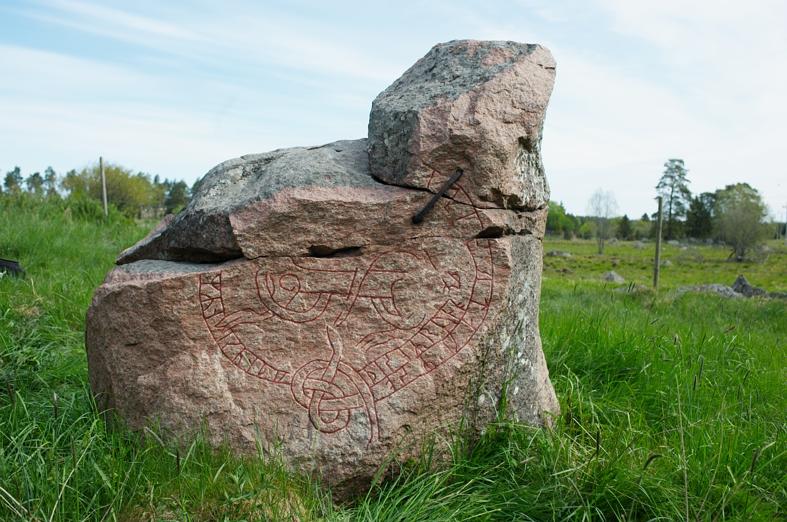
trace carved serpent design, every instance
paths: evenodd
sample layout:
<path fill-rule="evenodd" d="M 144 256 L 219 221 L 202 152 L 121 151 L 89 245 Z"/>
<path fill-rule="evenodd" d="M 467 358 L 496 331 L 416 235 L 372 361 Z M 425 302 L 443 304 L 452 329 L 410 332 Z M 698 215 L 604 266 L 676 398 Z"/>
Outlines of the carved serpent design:
<path fill-rule="evenodd" d="M 293 269 L 277 273 L 258 270 L 254 278 L 262 311 L 242 310 L 231 313 L 226 309 L 221 271 L 199 275 L 199 299 L 203 318 L 212 337 L 223 354 L 234 365 L 249 375 L 276 385 L 287 385 L 295 402 L 305 409 L 314 428 L 325 434 L 337 433 L 349 426 L 356 412 L 362 412 L 368 421 L 369 443 L 379 438 L 376 404 L 440 367 L 467 345 L 486 319 L 493 299 L 494 271 L 490 240 L 474 239 L 466 241 L 454 240 L 473 266 L 463 268 L 471 277 L 462 277 L 462 271 L 441 264 L 437 254 L 424 248 L 413 252 L 395 248 L 371 258 L 322 259 L 319 266 L 304 265 L 294 258 L 289 259 Z M 330 353 L 330 358 L 315 358 L 293 369 L 292 361 L 275 361 L 246 345 L 239 327 L 248 324 L 259 325 L 271 321 L 298 325 L 313 324 L 318 329 L 322 323 Z M 443 287 L 432 289 L 442 295 L 431 313 L 424 313 L 424 307 L 400 298 L 399 289 L 414 283 L 411 278 L 427 272 L 439 277 Z M 367 314 L 374 313 L 379 321 L 350 347 L 344 344 L 357 333 L 346 329 L 346 320 L 360 308 Z M 470 204 L 470 198 L 458 184 L 449 192 L 450 200 L 442 199 L 444 205 Z M 480 230 L 482 221 L 475 207 L 462 205 L 468 212 L 458 218 L 478 220 Z M 331 282 L 309 286 L 307 278 L 310 274 Z M 363 356 L 348 359 L 345 352 L 349 348 Z M 341 310 L 335 317 L 327 313 L 337 307 Z"/>

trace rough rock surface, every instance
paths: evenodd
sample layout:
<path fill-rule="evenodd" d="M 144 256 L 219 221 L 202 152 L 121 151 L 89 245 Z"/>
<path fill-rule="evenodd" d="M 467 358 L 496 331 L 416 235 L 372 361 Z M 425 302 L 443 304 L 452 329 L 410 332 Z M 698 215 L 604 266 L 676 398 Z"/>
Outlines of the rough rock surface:
<path fill-rule="evenodd" d="M 602 280 L 613 283 L 620 284 L 625 283 L 625 279 L 620 275 L 614 271 L 608 271 L 602 275 Z"/>
<path fill-rule="evenodd" d="M 211 262 L 242 258 L 289 256 L 326 256 L 340 250 L 357 249 L 374 244 L 397 245 L 403 240 L 444 235 L 456 237 L 482 237 L 529 233 L 540 228 L 544 211 L 514 211 L 490 208 L 474 209 L 461 184 L 451 192 L 461 205 L 437 207 L 423 224 L 414 228 L 410 217 L 421 209 L 430 196 L 428 192 L 387 185 L 374 180 L 369 173 L 366 139 L 335 142 L 318 147 L 282 149 L 270 153 L 245 156 L 222 163 L 206 174 L 188 207 L 176 217 L 171 217 L 139 243 L 121 253 L 118 262 L 122 264 L 144 259 Z M 475 220 L 466 217 L 471 210 Z"/>
<path fill-rule="evenodd" d="M 476 206 L 536 209 L 548 204 L 549 192 L 540 155 L 541 132 L 548 100 L 554 83 L 555 63 L 549 51 L 541 46 L 511 42 L 452 41 L 434 47 L 373 101 L 368 131 L 371 174 L 387 183 L 424 188 L 434 187 L 434 179 L 444 180 L 460 167 L 465 171 L 464 187 Z"/>
<path fill-rule="evenodd" d="M 734 291 L 743 295 L 746 297 L 759 297 L 768 295 L 764 289 L 752 286 L 748 281 L 743 275 L 739 275 L 734 282 L 731 287 Z"/>
<path fill-rule="evenodd" d="M 207 173 L 188 207 L 120 256 L 116 267 L 97 291 L 88 314 L 86 339 L 91 386 L 101 406 L 115 411 L 133 430 L 156 424 L 174 440 L 186 440 L 202 429 L 212 444 L 226 443 L 239 451 L 276 451 L 299 470 L 320 475 L 340 498 L 359 491 L 388 459 L 415 457 L 424 441 L 462 426 L 476 436 L 502 412 L 531 425 L 547 425 L 558 407 L 540 346 L 538 315 L 546 207 L 499 208 L 478 204 L 479 197 L 503 186 L 520 188 L 519 196 L 544 192 L 542 180 L 522 177 L 517 169 L 499 170 L 490 178 L 471 171 L 450 189 L 421 224 L 415 226 L 410 218 L 429 201 L 443 179 L 436 175 L 415 188 L 377 181 L 371 170 L 366 139 L 246 156 L 223 163 Z M 544 49 L 507 43 L 455 42 L 446 45 L 460 50 L 488 48 L 492 61 L 498 47 L 523 49 L 518 58 L 493 70 L 472 98 L 478 107 L 518 107 L 519 94 L 486 88 L 536 52 L 547 57 Z M 549 93 L 539 66 L 517 68 L 521 83 L 542 99 L 541 118 Z M 442 145 L 447 155 L 486 154 L 485 133 Z M 459 90 L 478 83 L 475 71 L 461 69 L 458 77 L 441 77 Z M 522 106 L 528 123 L 539 130 L 542 122 Z M 502 136 L 510 124 L 502 112 L 497 123 Z M 484 122 L 491 133 L 491 115 Z"/>
<path fill-rule="evenodd" d="M 687 286 L 682 286 L 677 289 L 677 294 L 682 294 L 687 292 L 710 293 L 716 294 L 722 297 L 729 298 L 742 298 L 744 295 L 735 291 L 730 286 L 714 283 L 710 284 Z"/>

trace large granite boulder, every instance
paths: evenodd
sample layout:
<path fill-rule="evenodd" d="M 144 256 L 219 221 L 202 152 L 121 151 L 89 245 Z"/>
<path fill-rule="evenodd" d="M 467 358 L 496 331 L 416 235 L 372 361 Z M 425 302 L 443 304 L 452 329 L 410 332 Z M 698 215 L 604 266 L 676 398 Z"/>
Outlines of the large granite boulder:
<path fill-rule="evenodd" d="M 442 155 L 425 179 L 419 165 L 407 163 L 389 177 L 375 173 L 375 164 L 398 164 L 397 149 L 381 154 L 374 138 L 246 156 L 220 164 L 205 176 L 185 211 L 166 220 L 141 242 L 125 251 L 96 293 L 88 313 L 86 341 L 91 385 L 101 407 L 115 411 L 132 430 L 156 424 L 173 440 L 187 440 L 201 430 L 212 444 L 227 444 L 240 452 L 276 451 L 296 469 L 320 475 L 341 498 L 361 490 L 386 461 L 416 456 L 425 441 L 463 426 L 472 438 L 502 413 L 531 425 L 547 425 L 558 408 L 541 349 L 538 320 L 546 199 L 537 138 L 555 67 L 544 48 L 511 43 L 460 41 L 438 46 L 377 99 L 369 129 L 394 129 L 396 114 L 380 110 L 379 99 L 396 98 L 419 118 L 452 97 L 443 92 L 470 92 L 474 108 L 506 107 L 496 115 L 485 112 L 478 132 L 440 145 Z M 529 164 L 539 167 L 528 174 L 502 154 L 494 169 L 483 160 L 495 146 L 517 155 L 520 139 L 528 143 Z M 411 221 L 459 166 L 466 171 L 418 225 Z M 410 85 L 441 79 L 428 103 L 407 100 L 419 96 Z M 447 53 L 453 60 L 432 60 L 434 53 Z M 402 128 L 395 136 L 404 139 L 414 130 Z M 523 99 L 539 100 L 538 107 L 522 103 Z M 463 116 L 471 126 L 473 108 Z"/>

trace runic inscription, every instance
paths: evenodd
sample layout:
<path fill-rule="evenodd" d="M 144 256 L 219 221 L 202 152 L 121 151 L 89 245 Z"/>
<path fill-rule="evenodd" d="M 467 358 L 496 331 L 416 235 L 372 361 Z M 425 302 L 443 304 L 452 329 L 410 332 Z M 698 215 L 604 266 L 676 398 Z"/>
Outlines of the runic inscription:
<path fill-rule="evenodd" d="M 307 411 L 313 427 L 327 435 L 345 429 L 359 413 L 366 416 L 370 443 L 379 438 L 377 404 L 445 364 L 468 344 L 488 316 L 494 292 L 494 266 L 490 240 L 482 239 L 462 240 L 437 237 L 411 245 L 407 244 L 357 257 L 337 258 L 282 258 L 260 261 L 245 277 L 245 284 L 256 291 L 256 306 L 234 309 L 228 301 L 228 280 L 222 270 L 199 275 L 199 298 L 202 316 L 216 344 L 226 358 L 246 374 L 278 386 L 288 386 L 294 401 Z M 453 221 L 476 220 L 480 231 L 482 220 L 462 187 L 456 184 L 439 203 L 453 216 Z M 313 342 L 325 348 L 320 356 L 306 354 L 298 347 Z M 291 346 L 271 346 L 268 338 L 290 339 Z M 286 335 L 287 330 L 296 329 L 309 340 Z"/>

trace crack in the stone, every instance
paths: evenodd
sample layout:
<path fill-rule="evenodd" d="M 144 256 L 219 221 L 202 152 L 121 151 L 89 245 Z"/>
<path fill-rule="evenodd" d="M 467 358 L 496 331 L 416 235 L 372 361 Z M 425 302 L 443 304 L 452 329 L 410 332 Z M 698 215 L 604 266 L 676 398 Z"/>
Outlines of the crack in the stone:
<path fill-rule="evenodd" d="M 307 257 L 326 258 L 358 257 L 363 255 L 363 246 L 345 246 L 336 248 L 325 245 L 312 245 L 308 248 L 309 254 Z"/>
<path fill-rule="evenodd" d="M 509 226 L 492 225 L 485 228 L 474 237 L 477 239 L 499 239 L 508 236 L 522 236 L 533 235 L 532 231 L 525 229 L 516 230 Z"/>

